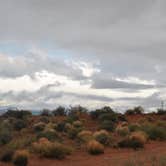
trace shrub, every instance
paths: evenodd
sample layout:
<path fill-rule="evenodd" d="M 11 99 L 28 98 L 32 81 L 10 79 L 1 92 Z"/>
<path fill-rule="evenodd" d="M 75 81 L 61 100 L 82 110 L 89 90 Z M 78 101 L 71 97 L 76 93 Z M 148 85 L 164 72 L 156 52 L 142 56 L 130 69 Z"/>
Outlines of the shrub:
<path fill-rule="evenodd" d="M 134 123 L 132 124 L 131 124 L 128 126 L 130 131 L 132 132 L 140 130 L 140 126 L 141 127 L 138 123 Z"/>
<path fill-rule="evenodd" d="M 145 144 L 146 143 L 148 138 L 147 134 L 141 131 L 138 131 L 131 133 L 130 137 L 128 138 L 132 140 L 137 140 L 143 144 Z"/>
<path fill-rule="evenodd" d="M 143 148 L 145 143 L 146 143 L 147 139 L 147 137 L 145 133 L 141 132 L 135 132 L 130 135 L 130 136 L 123 139 L 118 143 L 119 147 L 126 148 L 124 147 L 129 147 L 134 149 Z"/>
<path fill-rule="evenodd" d="M 46 138 L 51 141 L 58 140 L 59 140 L 59 136 L 57 132 L 55 130 L 51 129 L 47 130 L 41 132 L 37 134 L 37 138 L 39 139 L 40 138 L 44 138 L 42 137 Z"/>
<path fill-rule="evenodd" d="M 148 135 L 150 139 L 155 140 L 159 139 L 160 140 L 166 140 L 166 129 L 163 127 L 158 126 L 151 124 L 146 124 L 141 127 L 141 128 L 146 134 L 147 132 L 147 136 Z"/>
<path fill-rule="evenodd" d="M 27 166 L 28 162 L 29 153 L 25 150 L 19 150 L 21 151 L 17 151 L 14 155 L 13 160 L 13 164 L 17 166 Z"/>
<path fill-rule="evenodd" d="M 74 128 L 73 126 L 69 129 L 68 129 L 67 133 L 69 138 L 73 139 L 76 138 L 79 132 L 80 131 L 76 128 Z"/>
<path fill-rule="evenodd" d="M 46 124 L 44 122 L 41 122 L 34 124 L 33 128 L 36 132 L 40 132 L 44 130 Z"/>
<path fill-rule="evenodd" d="M 19 131 L 24 128 L 26 128 L 26 124 L 25 120 L 24 120 L 19 119 L 15 121 L 13 127 L 14 125 L 14 129 L 18 131 Z"/>
<path fill-rule="evenodd" d="M 100 115 L 99 115 L 98 119 L 103 122 L 104 121 L 108 121 L 117 122 L 118 121 L 118 117 L 116 113 L 104 113 Z"/>
<path fill-rule="evenodd" d="M 123 126 L 119 126 L 116 128 L 116 132 L 121 136 L 127 136 L 129 133 L 129 128 L 127 126 L 121 127 Z"/>
<path fill-rule="evenodd" d="M 11 131 L 5 128 L 4 128 L 0 130 L 0 145 L 3 145 L 9 143 L 11 141 L 12 137 Z"/>
<path fill-rule="evenodd" d="M 28 117 L 32 115 L 33 114 L 29 111 L 23 110 L 8 110 L 7 112 L 3 114 L 3 116 L 9 118 L 7 117 L 12 117 L 20 119 L 23 119 Z"/>
<path fill-rule="evenodd" d="M 118 143 L 118 146 L 122 148 L 131 148 L 135 149 L 135 150 L 139 148 L 143 148 L 144 146 L 144 144 L 143 144 L 137 140 L 133 139 L 135 140 L 132 140 L 127 137 L 128 138 L 125 138 Z"/>
<path fill-rule="evenodd" d="M 12 161 L 13 155 L 14 155 L 14 151 L 11 149 L 5 149 L 1 152 L 0 157 L 0 161 L 4 162 L 8 162 Z"/>
<path fill-rule="evenodd" d="M 52 114 L 55 116 L 62 116 L 66 115 L 65 108 L 66 107 L 63 107 L 59 106 L 58 108 L 52 111 Z"/>
<path fill-rule="evenodd" d="M 34 152 L 39 154 L 41 157 L 52 158 L 61 159 L 65 158 L 65 156 L 70 154 L 72 150 L 69 148 L 61 144 L 57 143 L 53 143 L 44 138 L 43 140 L 43 138 L 41 139 L 37 142 L 33 144 L 32 148 Z"/>
<path fill-rule="evenodd" d="M 73 128 L 73 127 L 70 123 L 66 123 L 65 126 L 65 132 L 67 132 Z"/>
<path fill-rule="evenodd" d="M 109 144 L 109 137 L 110 139 L 109 134 L 108 132 L 104 130 L 100 130 L 100 131 L 95 132 L 93 136 L 94 137 L 96 141 L 100 142 L 100 143 L 105 145 Z"/>
<path fill-rule="evenodd" d="M 63 122 L 59 122 L 57 125 L 57 126 L 56 130 L 60 132 L 66 131 L 65 130 L 65 124 L 67 123 Z"/>
<path fill-rule="evenodd" d="M 98 155 L 99 154 L 104 153 L 104 146 L 98 142 L 94 140 L 92 140 L 88 142 L 87 146 L 87 150 L 90 154 L 94 155 Z"/>
<path fill-rule="evenodd" d="M 19 149 L 23 149 L 30 146 L 36 139 L 37 138 L 33 136 L 29 136 L 25 135 L 26 136 L 19 137 L 19 139 L 12 139 L 11 142 L 6 146 L 9 148 L 15 150 Z"/>
<path fill-rule="evenodd" d="M 76 128 L 82 128 L 82 122 L 77 120 L 78 121 L 74 121 L 73 124 L 73 126 Z"/>
<path fill-rule="evenodd" d="M 45 124 L 49 123 L 49 117 L 47 116 L 43 116 L 38 120 L 45 123 L 47 123 Z"/>
<path fill-rule="evenodd" d="M 50 110 L 46 109 L 43 109 L 41 113 L 41 116 L 49 116 L 50 114 Z"/>
<path fill-rule="evenodd" d="M 160 109 L 158 109 L 157 112 L 158 115 L 165 115 L 166 114 L 166 110 Z"/>
<path fill-rule="evenodd" d="M 101 121 L 100 128 L 101 129 L 103 129 L 109 131 L 113 131 L 115 127 L 115 123 L 111 121 L 106 120 L 102 122 Z"/>
<path fill-rule="evenodd" d="M 130 115 L 138 114 L 142 114 L 144 111 L 143 107 L 139 106 L 137 107 L 136 107 L 132 109 L 127 110 L 125 113 L 125 114 Z"/>
<path fill-rule="evenodd" d="M 92 137 L 92 132 L 87 130 L 85 130 L 81 131 L 79 134 L 78 132 L 78 136 L 77 136 L 79 141 L 83 142 L 87 142 L 92 139 L 93 135 Z"/>
<path fill-rule="evenodd" d="M 100 109 L 94 110 L 96 111 L 91 111 L 90 114 L 92 119 L 97 119 L 100 115 L 110 113 L 114 113 L 114 111 L 108 106 L 106 106 Z"/>

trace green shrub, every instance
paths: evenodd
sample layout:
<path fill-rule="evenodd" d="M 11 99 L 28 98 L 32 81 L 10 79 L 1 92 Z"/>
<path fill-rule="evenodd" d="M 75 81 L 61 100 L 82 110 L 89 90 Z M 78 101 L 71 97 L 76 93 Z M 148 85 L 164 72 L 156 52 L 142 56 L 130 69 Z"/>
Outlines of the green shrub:
<path fill-rule="evenodd" d="M 134 149 L 143 148 L 144 146 L 144 144 L 141 144 L 143 143 L 135 139 L 131 140 L 128 138 L 124 138 L 126 139 L 121 140 L 118 144 L 119 147 L 124 148 L 128 148 L 129 147 Z"/>
<path fill-rule="evenodd" d="M 32 115 L 33 114 L 29 111 L 23 110 L 8 110 L 7 112 L 3 114 L 3 116 L 8 118 L 11 117 L 17 118 L 20 119 L 24 119 Z"/>
<path fill-rule="evenodd" d="M 52 114 L 55 116 L 65 116 L 66 114 L 65 107 L 63 107 L 59 106 L 58 108 L 52 111 Z"/>
<path fill-rule="evenodd" d="M 0 145 L 2 145 L 6 144 L 10 142 L 12 138 L 12 134 L 10 130 L 4 128 L 0 130 Z"/>
<path fill-rule="evenodd" d="M 13 155 L 14 155 L 14 151 L 11 149 L 3 149 L 3 150 L 0 155 L 0 161 L 4 162 L 8 162 L 12 161 Z"/>
<path fill-rule="evenodd" d="M 159 139 L 160 140 L 166 140 L 166 129 L 163 127 L 157 126 L 153 124 L 146 124 L 141 127 L 141 128 L 146 134 L 147 132 L 147 136 L 148 135 L 150 139 L 155 140 Z"/>
<path fill-rule="evenodd" d="M 118 121 L 118 117 L 116 113 L 106 113 L 99 115 L 98 119 L 103 122 L 104 121 L 108 121 L 117 122 Z"/>
<path fill-rule="evenodd" d="M 11 142 L 6 146 L 10 149 L 17 150 L 19 149 L 23 149 L 29 147 L 35 140 L 36 142 L 36 137 L 32 136 L 28 136 L 26 135 L 24 136 L 18 138 L 20 139 L 15 139 L 11 140 Z"/>
<path fill-rule="evenodd" d="M 137 123 L 132 123 L 134 124 L 131 124 L 128 126 L 130 131 L 132 132 L 140 130 L 141 126 Z"/>
<path fill-rule="evenodd" d="M 109 143 L 110 137 L 108 132 L 104 130 L 102 130 L 95 132 L 93 135 L 93 136 L 95 139 L 97 141 L 104 145 L 110 144 Z"/>
<path fill-rule="evenodd" d="M 145 143 L 146 143 L 147 139 L 147 135 L 143 132 L 132 132 L 130 136 L 126 137 L 123 139 L 118 143 L 119 147 L 120 147 L 124 148 L 129 147 L 134 149 L 143 148 Z"/>
<path fill-rule="evenodd" d="M 109 131 L 113 131 L 115 128 L 115 123 L 111 121 L 105 120 L 102 122 L 101 121 L 100 128 L 101 129 L 103 129 Z"/>
<path fill-rule="evenodd" d="M 104 146 L 95 140 L 92 140 L 88 142 L 87 146 L 87 150 L 90 154 L 94 155 L 98 155 L 99 154 L 104 153 Z"/>
<path fill-rule="evenodd" d="M 26 128 L 26 124 L 25 120 L 24 120 L 19 119 L 15 121 L 13 125 L 15 130 L 19 131 L 24 128 Z"/>
<path fill-rule="evenodd" d="M 81 131 L 80 134 L 79 132 L 77 137 L 80 142 L 87 142 L 93 138 L 92 132 L 87 130 L 85 130 Z"/>
<path fill-rule="evenodd" d="M 47 116 L 43 116 L 38 120 L 41 122 L 47 123 L 46 124 L 50 122 L 49 117 Z"/>
<path fill-rule="evenodd" d="M 59 136 L 57 132 L 55 130 L 51 129 L 47 130 L 41 132 L 37 134 L 37 138 L 39 139 L 44 137 L 45 138 L 46 138 L 51 141 L 58 140 L 59 140 Z"/>
<path fill-rule="evenodd" d="M 76 138 L 80 130 L 76 129 L 78 128 L 71 127 L 73 128 L 68 129 L 67 133 L 69 138 L 74 139 Z"/>
<path fill-rule="evenodd" d="M 14 155 L 13 160 L 13 164 L 16 166 L 27 166 L 28 162 L 29 154 L 26 150 L 19 150 L 21 151 L 17 151 Z"/>
<path fill-rule="evenodd" d="M 63 122 L 59 122 L 57 125 L 57 126 L 56 130 L 60 132 L 66 131 L 65 130 L 65 124 L 67 123 Z"/>
<path fill-rule="evenodd" d="M 44 122 L 41 122 L 34 124 L 33 128 L 36 132 L 40 132 L 44 130 L 46 124 Z"/>
<path fill-rule="evenodd" d="M 130 132 L 128 127 L 127 126 L 121 127 L 123 126 L 119 126 L 116 128 L 116 132 L 121 136 L 125 136 L 129 135 Z"/>

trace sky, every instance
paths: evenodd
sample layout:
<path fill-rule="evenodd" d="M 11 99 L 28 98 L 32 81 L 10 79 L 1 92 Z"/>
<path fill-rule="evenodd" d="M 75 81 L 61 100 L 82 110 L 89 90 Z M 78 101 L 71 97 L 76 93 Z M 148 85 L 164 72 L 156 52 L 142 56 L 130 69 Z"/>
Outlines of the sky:
<path fill-rule="evenodd" d="M 45 1 L 39 0 L 0 0 L 0 106 L 12 105 L 20 108 L 31 109 L 54 108 L 60 105 L 67 106 L 81 105 L 91 109 L 98 108 L 107 105 L 118 111 L 122 111 L 135 106 L 142 105 L 147 111 L 154 110 L 159 107 L 162 100 L 166 100 L 166 79 L 165 75 L 166 69 L 166 0 L 78 0 L 49 0 Z"/>

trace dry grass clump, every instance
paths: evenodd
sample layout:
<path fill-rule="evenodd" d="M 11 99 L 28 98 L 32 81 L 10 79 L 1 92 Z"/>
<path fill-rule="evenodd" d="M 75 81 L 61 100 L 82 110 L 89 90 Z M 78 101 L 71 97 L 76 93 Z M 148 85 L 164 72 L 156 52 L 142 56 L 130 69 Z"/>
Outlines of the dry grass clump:
<path fill-rule="evenodd" d="M 110 137 L 108 132 L 105 130 L 101 130 L 96 132 L 93 134 L 93 138 L 94 137 L 96 141 L 100 142 L 100 143 L 105 145 L 109 144 Z"/>
<path fill-rule="evenodd" d="M 93 136 L 92 132 L 87 130 L 84 130 L 80 132 L 80 134 L 79 132 L 77 136 L 80 141 L 83 142 L 87 142 L 93 138 Z"/>
<path fill-rule="evenodd" d="M 130 136 L 126 137 L 123 139 L 118 143 L 119 147 L 120 147 L 124 148 L 129 147 L 134 149 L 143 148 L 145 143 L 147 142 L 147 138 L 148 138 L 146 134 L 143 132 L 139 131 L 137 132 L 133 132 Z"/>
<path fill-rule="evenodd" d="M 133 132 L 130 136 L 129 139 L 133 140 L 137 140 L 143 144 L 145 144 L 147 142 L 148 136 L 146 135 L 147 134 L 141 131 L 135 131 L 137 132 Z"/>
<path fill-rule="evenodd" d="M 18 150 L 20 151 L 16 151 L 13 158 L 13 164 L 16 166 L 27 166 L 28 162 L 29 155 L 28 151 L 24 150 Z"/>
<path fill-rule="evenodd" d="M 104 146 L 95 140 L 92 140 L 88 142 L 87 146 L 87 150 L 90 154 L 94 155 L 98 155 L 99 154 L 104 153 Z"/>
<path fill-rule="evenodd" d="M 67 154 L 68 156 L 71 152 L 71 149 L 59 143 L 55 142 L 53 143 L 49 141 L 49 140 L 45 138 L 41 138 L 38 142 L 33 143 L 32 148 L 33 152 L 34 152 L 38 154 L 42 157 L 51 158 L 62 159 L 66 157 Z"/>
<path fill-rule="evenodd" d="M 74 121 L 73 124 L 73 126 L 76 128 L 81 128 L 83 124 L 81 123 L 83 122 L 76 120 L 78 121 Z"/>
<path fill-rule="evenodd" d="M 130 132 L 128 126 L 118 126 L 116 129 L 117 134 L 121 136 L 125 136 L 129 135 Z"/>

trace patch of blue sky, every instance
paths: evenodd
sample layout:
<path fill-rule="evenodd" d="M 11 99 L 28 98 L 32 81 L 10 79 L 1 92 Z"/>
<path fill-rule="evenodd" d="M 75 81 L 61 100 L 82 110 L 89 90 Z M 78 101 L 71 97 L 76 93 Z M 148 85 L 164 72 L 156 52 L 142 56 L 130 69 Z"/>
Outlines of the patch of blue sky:
<path fill-rule="evenodd" d="M 15 42 L 0 42 L 0 53 L 5 54 L 12 56 L 15 56 L 20 55 L 25 53 L 25 52 L 28 48 L 28 46 L 23 44 L 19 44 Z"/>
<path fill-rule="evenodd" d="M 40 48 L 43 48 L 47 52 L 49 56 L 54 57 L 61 59 L 71 59 L 72 57 L 72 52 L 68 50 L 63 49 L 57 46 L 56 45 L 53 41 L 53 44 L 52 42 L 44 41 L 46 42 L 41 42 L 40 44 Z"/>

